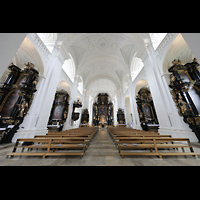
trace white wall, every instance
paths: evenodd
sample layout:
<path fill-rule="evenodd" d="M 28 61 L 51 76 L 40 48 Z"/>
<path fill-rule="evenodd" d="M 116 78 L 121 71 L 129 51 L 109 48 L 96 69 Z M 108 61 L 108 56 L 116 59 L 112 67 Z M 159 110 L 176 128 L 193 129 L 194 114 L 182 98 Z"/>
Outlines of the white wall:
<path fill-rule="evenodd" d="M 22 42 L 25 38 L 27 34 L 28 33 L 0 33 L 0 68 L 0 76 L 2 76 L 4 72 L 7 68 L 16 52 L 20 46 Z"/>
<path fill-rule="evenodd" d="M 135 79 L 135 80 L 129 83 L 129 93 L 131 105 L 131 111 L 133 115 L 133 128 L 141 129 L 137 108 L 136 100 L 135 99 L 136 95 L 135 92 L 136 86 L 139 81 L 143 79 L 148 82 L 157 115 L 160 127 L 159 128 L 159 134 L 170 134 L 175 137 L 189 137 L 191 141 L 196 142 L 198 141 L 195 135 L 189 127 L 188 124 L 184 123 L 182 117 L 178 115 L 178 112 L 174 102 L 170 93 L 170 90 L 167 81 L 169 74 L 162 75 L 162 71 L 163 65 L 163 61 L 167 52 L 167 50 L 161 50 L 166 53 L 161 54 L 157 54 L 152 47 L 151 43 L 146 44 L 146 49 L 140 57 L 143 57 L 144 67 Z M 172 41 L 168 40 L 170 43 L 175 39 L 177 35 L 171 35 Z M 125 100 L 126 93 L 122 95 Z M 170 45 L 165 47 L 168 49 Z M 167 44 L 167 41 L 164 42 Z M 158 56 L 163 55 L 160 57 Z"/>

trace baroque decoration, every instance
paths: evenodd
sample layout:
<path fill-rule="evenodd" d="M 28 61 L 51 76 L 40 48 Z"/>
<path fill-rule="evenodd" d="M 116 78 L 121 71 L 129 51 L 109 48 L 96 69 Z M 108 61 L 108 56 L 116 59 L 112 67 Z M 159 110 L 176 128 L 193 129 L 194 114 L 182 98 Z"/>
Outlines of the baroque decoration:
<path fill-rule="evenodd" d="M 102 125 L 100 126 L 109 125 L 113 125 L 113 104 L 108 99 L 108 94 L 106 93 L 99 93 L 97 97 L 97 103 L 96 101 L 93 105 L 93 125 L 95 126 Z"/>
<path fill-rule="evenodd" d="M 200 64 L 198 62 L 196 58 L 195 59 L 194 57 L 193 62 L 182 65 L 180 59 L 172 61 L 172 66 L 167 70 L 171 73 L 170 76 L 170 82 L 169 86 L 172 90 L 170 91 L 172 95 L 173 99 L 177 106 L 179 115 L 182 116 L 185 123 L 189 124 L 189 126 L 196 135 L 199 141 L 200 141 L 200 75 L 199 68 Z"/>
<path fill-rule="evenodd" d="M 75 113 L 75 108 L 79 108 L 82 107 L 82 103 L 78 100 L 76 101 L 74 101 L 73 106 L 72 119 L 74 121 L 78 120 L 79 118 L 80 113 L 76 112 Z"/>
<path fill-rule="evenodd" d="M 117 121 L 119 126 L 126 126 L 125 121 L 125 117 L 124 112 L 120 107 L 117 112 Z"/>
<path fill-rule="evenodd" d="M 89 119 L 89 114 L 88 109 L 84 109 L 82 114 L 81 121 L 81 126 L 88 125 Z"/>
<path fill-rule="evenodd" d="M 53 105 L 51 111 L 49 119 L 48 126 L 47 124 L 48 129 L 54 131 L 52 130 L 60 131 L 62 130 L 65 122 L 67 118 L 69 105 L 68 100 L 69 102 L 69 94 L 66 92 L 56 92 Z"/>
<path fill-rule="evenodd" d="M 10 143 L 12 138 L 19 128 L 19 126 L 23 121 L 31 105 L 33 100 L 34 94 L 37 90 L 36 91 L 36 87 L 38 80 L 39 72 L 35 69 L 34 64 L 28 62 L 25 66 L 27 66 L 23 70 L 18 67 L 12 63 L 7 67 L 10 71 L 6 79 L 0 86 L 0 143 Z"/>
<path fill-rule="evenodd" d="M 139 116 L 142 128 L 146 131 L 154 129 L 158 129 L 159 125 L 159 124 L 156 113 L 153 101 L 150 90 L 147 88 L 141 88 L 139 91 L 137 97 L 136 95 L 136 100 Z"/>

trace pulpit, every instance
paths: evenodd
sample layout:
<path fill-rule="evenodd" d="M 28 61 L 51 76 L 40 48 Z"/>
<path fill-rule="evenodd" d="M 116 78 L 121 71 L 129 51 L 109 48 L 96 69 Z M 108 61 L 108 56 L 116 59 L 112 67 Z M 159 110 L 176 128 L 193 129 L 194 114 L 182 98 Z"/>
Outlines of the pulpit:
<path fill-rule="evenodd" d="M 79 126 L 88 126 L 89 118 L 89 114 L 88 109 L 84 109 L 82 114 L 81 121 L 81 125 Z"/>
<path fill-rule="evenodd" d="M 77 109 L 82 107 L 82 103 L 78 100 L 76 101 L 74 101 L 73 106 L 72 119 L 74 121 L 78 120 L 79 118 L 80 113 L 75 111 L 77 110 Z"/>

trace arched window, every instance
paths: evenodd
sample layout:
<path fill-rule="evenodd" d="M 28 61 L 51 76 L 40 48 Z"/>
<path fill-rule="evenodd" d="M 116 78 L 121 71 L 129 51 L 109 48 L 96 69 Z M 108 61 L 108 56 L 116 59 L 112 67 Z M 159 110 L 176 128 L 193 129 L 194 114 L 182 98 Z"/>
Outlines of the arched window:
<path fill-rule="evenodd" d="M 64 63 L 62 67 L 62 68 L 64 71 L 68 76 L 73 83 L 74 83 L 74 80 L 76 71 L 75 68 L 76 70 L 75 65 L 73 59 L 70 53 L 69 56 L 70 58 L 64 61 Z"/>
<path fill-rule="evenodd" d="M 131 72 L 132 82 L 134 80 L 144 66 L 144 62 L 143 64 L 142 59 L 139 58 L 134 56 L 131 63 Z"/>
<path fill-rule="evenodd" d="M 83 93 L 83 81 L 82 77 L 77 75 L 77 78 L 78 90 L 82 95 Z"/>

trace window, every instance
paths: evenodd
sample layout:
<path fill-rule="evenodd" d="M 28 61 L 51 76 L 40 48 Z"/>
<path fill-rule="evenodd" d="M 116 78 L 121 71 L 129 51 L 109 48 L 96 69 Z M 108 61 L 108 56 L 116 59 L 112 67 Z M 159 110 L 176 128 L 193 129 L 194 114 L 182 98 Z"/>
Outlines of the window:
<path fill-rule="evenodd" d="M 131 67 L 131 74 L 132 82 L 134 80 L 144 66 L 144 62 L 143 64 L 142 59 L 139 58 L 134 56 L 132 60 Z"/>
<path fill-rule="evenodd" d="M 151 40 L 154 50 L 156 50 L 159 45 L 167 34 L 168 33 L 149 33 L 150 35 Z"/>
<path fill-rule="evenodd" d="M 62 68 L 64 71 L 68 76 L 73 83 L 74 83 L 75 73 L 75 65 L 72 57 L 71 54 L 69 54 L 70 58 L 64 61 L 64 63 L 62 67 Z"/>

